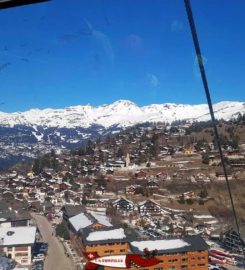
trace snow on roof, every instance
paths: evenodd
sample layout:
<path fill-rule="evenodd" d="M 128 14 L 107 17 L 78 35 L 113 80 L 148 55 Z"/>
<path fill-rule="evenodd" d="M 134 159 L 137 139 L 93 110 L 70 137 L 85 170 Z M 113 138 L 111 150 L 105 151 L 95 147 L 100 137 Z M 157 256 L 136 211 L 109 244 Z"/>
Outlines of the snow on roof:
<path fill-rule="evenodd" d="M 122 239 L 126 238 L 126 236 L 123 229 L 121 228 L 117 229 L 110 230 L 96 231 L 92 232 L 87 236 L 86 240 L 89 241 L 99 241 L 103 240 L 118 239 Z"/>
<path fill-rule="evenodd" d="M 76 231 L 80 231 L 79 230 L 87 227 L 93 224 L 93 223 L 83 212 L 79 214 L 70 218 L 69 221 L 72 225 Z"/>
<path fill-rule="evenodd" d="M 146 200 L 144 201 L 139 203 L 139 206 L 141 206 L 148 202 L 150 202 L 159 206 L 161 205 L 153 200 L 149 199 L 150 200 Z"/>
<path fill-rule="evenodd" d="M 211 215 L 194 215 L 194 218 L 201 219 L 208 219 L 215 218 Z"/>
<path fill-rule="evenodd" d="M 109 227 L 112 226 L 112 225 L 109 220 L 107 216 L 104 214 L 100 213 L 90 212 L 91 214 L 98 222 L 99 223 L 101 224 Z"/>
<path fill-rule="evenodd" d="M 133 204 L 133 202 L 125 198 L 122 197 L 118 199 L 111 203 L 115 204 L 121 200 L 125 200 L 126 201 L 130 204 Z"/>
<path fill-rule="evenodd" d="M 210 221 L 204 221 L 205 224 L 209 224 L 210 225 L 218 223 L 218 220 L 212 220 Z"/>
<path fill-rule="evenodd" d="M 4 228 L 0 228 L 0 246 L 12 246 L 19 245 L 34 244 L 35 240 L 36 232 L 36 227 L 26 226 L 24 227 L 16 227 Z"/>
<path fill-rule="evenodd" d="M 190 244 L 180 239 L 168 239 L 166 240 L 145 241 L 137 241 L 131 242 L 131 245 L 137 248 L 141 251 L 143 252 L 146 247 L 149 251 L 157 249 L 158 250 L 165 250 L 181 248 L 186 246 L 190 246 Z"/>

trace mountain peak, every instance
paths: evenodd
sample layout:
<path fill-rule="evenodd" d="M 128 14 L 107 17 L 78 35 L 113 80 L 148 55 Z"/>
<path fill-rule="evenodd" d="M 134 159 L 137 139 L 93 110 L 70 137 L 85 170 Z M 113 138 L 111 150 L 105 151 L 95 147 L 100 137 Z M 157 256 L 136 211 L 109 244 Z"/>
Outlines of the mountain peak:
<path fill-rule="evenodd" d="M 13 126 L 18 125 L 33 126 L 56 127 L 63 127 L 70 128 L 83 127 L 87 128 L 93 125 L 100 125 L 106 128 L 116 125 L 124 127 L 146 122 L 171 122 L 177 120 L 202 121 L 210 120 L 208 106 L 205 104 L 193 105 L 169 103 L 148 105 L 143 107 L 140 107 L 132 101 L 126 100 L 119 100 L 111 104 L 94 107 L 90 105 L 82 105 L 67 107 L 63 109 L 32 109 L 26 112 L 14 113 L 4 113 L 0 112 L 0 125 L 5 126 Z M 224 101 L 214 105 L 215 118 L 228 120 L 238 115 L 238 113 L 245 113 L 245 103 L 241 102 L 234 102 Z"/>
<path fill-rule="evenodd" d="M 117 102 L 116 100 L 113 104 L 112 102 L 112 105 L 117 106 L 118 105 L 129 106 L 133 106 L 137 107 L 139 106 L 135 103 L 129 100 L 118 100 Z"/>

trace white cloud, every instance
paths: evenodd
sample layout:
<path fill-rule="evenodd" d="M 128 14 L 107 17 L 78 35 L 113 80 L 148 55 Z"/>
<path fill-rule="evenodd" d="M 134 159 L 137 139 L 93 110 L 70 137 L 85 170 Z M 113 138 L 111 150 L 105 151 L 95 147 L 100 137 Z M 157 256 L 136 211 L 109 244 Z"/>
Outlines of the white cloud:
<path fill-rule="evenodd" d="M 152 87 L 158 87 L 160 83 L 159 79 L 158 78 L 155 74 L 148 74 L 147 77 L 147 79 L 149 83 L 151 86 Z"/>

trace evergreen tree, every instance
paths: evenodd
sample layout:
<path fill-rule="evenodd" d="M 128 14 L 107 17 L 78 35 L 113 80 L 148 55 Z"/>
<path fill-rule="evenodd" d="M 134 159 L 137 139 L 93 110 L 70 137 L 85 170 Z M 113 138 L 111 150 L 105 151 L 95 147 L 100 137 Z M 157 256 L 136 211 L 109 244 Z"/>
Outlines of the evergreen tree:
<path fill-rule="evenodd" d="M 66 240 L 69 240 L 70 238 L 69 231 L 65 222 L 64 221 L 62 222 L 61 223 L 57 225 L 56 230 L 56 235 L 57 235 L 62 238 Z"/>

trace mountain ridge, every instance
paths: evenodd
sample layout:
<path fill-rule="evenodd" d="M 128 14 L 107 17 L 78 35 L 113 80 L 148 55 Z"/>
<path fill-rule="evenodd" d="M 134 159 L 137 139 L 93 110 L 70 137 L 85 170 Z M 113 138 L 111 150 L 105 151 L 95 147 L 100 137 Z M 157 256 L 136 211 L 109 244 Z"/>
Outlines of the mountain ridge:
<path fill-rule="evenodd" d="M 129 100 L 119 100 L 111 104 L 104 104 L 99 106 L 83 105 L 71 106 L 60 109 L 54 109 L 50 108 L 42 109 L 31 109 L 27 111 L 10 113 L 0 112 L 0 126 L 13 127 L 17 125 L 50 127 L 69 128 L 78 128 L 76 127 L 88 128 L 94 125 L 99 125 L 105 128 L 109 128 L 113 126 L 126 127 L 145 122 L 172 122 L 176 120 L 187 120 L 191 122 L 196 121 L 205 121 L 210 120 L 209 112 L 207 104 L 201 104 L 195 105 L 170 103 L 156 104 L 152 104 L 140 107 L 135 103 Z M 245 113 L 245 103 L 236 101 L 222 101 L 213 105 L 216 118 L 219 119 L 229 120 L 235 117 L 240 113 Z"/>

